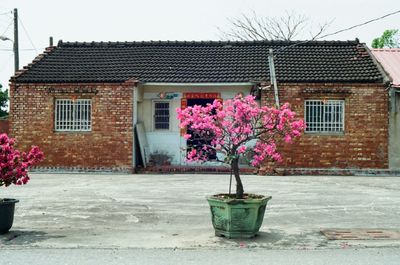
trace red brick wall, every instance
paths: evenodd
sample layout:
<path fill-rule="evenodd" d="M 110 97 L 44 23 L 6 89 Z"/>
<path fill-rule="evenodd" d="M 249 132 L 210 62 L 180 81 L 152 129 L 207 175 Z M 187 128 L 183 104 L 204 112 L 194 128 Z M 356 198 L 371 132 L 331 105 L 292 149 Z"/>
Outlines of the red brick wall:
<path fill-rule="evenodd" d="M 10 134 L 17 139 L 17 146 L 25 151 L 32 145 L 38 145 L 45 152 L 45 159 L 40 165 L 41 167 L 82 168 L 132 169 L 132 99 L 133 83 L 110 84 L 10 84 Z M 88 132 L 54 132 L 54 103 L 56 98 L 92 98 L 92 130 Z"/>
<path fill-rule="evenodd" d="M 10 121 L 10 135 L 16 138 L 18 147 L 24 150 L 28 149 L 31 145 L 39 145 L 47 157 L 39 166 L 67 168 L 73 167 L 82 168 L 107 168 L 132 169 L 132 83 L 122 83 L 119 84 L 11 84 Z M 341 135 L 325 135 L 305 134 L 291 145 L 281 145 L 284 159 L 283 163 L 273 166 L 287 168 L 388 168 L 388 96 L 383 85 L 347 84 L 279 84 L 280 102 L 290 102 L 293 110 L 297 112 L 299 117 L 304 118 L 304 99 L 345 99 L 345 132 Z M 54 99 L 59 98 L 73 98 L 92 98 L 92 132 L 54 132 Z M 262 97 L 263 103 L 269 104 L 273 103 L 273 92 L 264 90 Z"/>
<path fill-rule="evenodd" d="M 0 120 L 0 133 L 4 133 L 9 134 L 9 120 L 7 119 L 3 119 L 5 120 Z"/>
<path fill-rule="evenodd" d="M 291 145 L 281 145 L 284 160 L 282 164 L 276 164 L 272 166 L 284 168 L 388 168 L 388 94 L 383 85 L 375 84 L 279 84 L 280 103 L 289 102 L 292 108 L 299 116 L 304 119 L 304 99 L 345 99 L 345 133 L 340 135 L 325 135 L 305 134 Z M 272 104 L 274 99 L 272 91 L 263 91 L 262 96 L 263 104 Z M 266 163 L 266 171 L 271 164 Z"/>

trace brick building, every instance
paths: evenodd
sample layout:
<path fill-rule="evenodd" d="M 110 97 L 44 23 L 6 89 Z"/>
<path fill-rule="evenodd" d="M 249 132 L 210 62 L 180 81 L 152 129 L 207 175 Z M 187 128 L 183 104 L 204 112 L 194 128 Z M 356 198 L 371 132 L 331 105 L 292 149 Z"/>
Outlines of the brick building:
<path fill-rule="evenodd" d="M 280 102 L 289 102 L 294 110 L 306 121 L 308 128 L 304 136 L 292 145 L 284 147 L 284 162 L 276 166 L 288 169 L 344 168 L 349 169 L 386 169 L 388 165 L 388 106 L 387 77 L 372 57 L 367 47 L 357 41 L 315 41 L 306 43 L 273 41 L 245 42 L 103 42 L 81 43 L 59 42 L 57 46 L 49 47 L 30 64 L 11 78 L 10 127 L 11 135 L 17 138 L 19 147 L 26 148 L 33 144 L 39 145 L 47 155 L 42 167 L 130 170 L 141 164 L 148 166 L 151 159 L 175 165 L 186 165 L 185 159 L 187 142 L 183 137 L 176 119 L 175 108 L 232 98 L 239 93 L 256 95 L 263 104 L 271 104 L 275 94 L 270 85 L 268 54 L 270 49 L 274 50 Z M 215 162 L 209 162 L 206 166 L 217 166 Z"/>
<path fill-rule="evenodd" d="M 390 49 L 373 49 L 372 52 L 375 57 L 389 75 L 391 77 L 392 81 L 388 90 L 390 96 L 389 119 L 389 167 L 393 170 L 400 169 L 400 48 L 392 48 Z"/>

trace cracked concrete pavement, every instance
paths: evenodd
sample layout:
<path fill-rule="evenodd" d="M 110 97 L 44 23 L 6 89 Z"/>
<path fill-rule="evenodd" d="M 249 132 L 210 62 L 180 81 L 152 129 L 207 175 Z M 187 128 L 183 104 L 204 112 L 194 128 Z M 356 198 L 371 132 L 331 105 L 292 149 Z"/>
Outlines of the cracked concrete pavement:
<path fill-rule="evenodd" d="M 215 193 L 227 191 L 229 180 L 228 175 L 206 175 L 184 174 L 169 175 L 64 174 L 31 174 L 31 182 L 24 186 L 15 186 L 0 190 L 0 197 L 18 198 L 21 202 L 16 205 L 14 226 L 10 232 L 0 236 L 0 249 L 35 248 L 137 248 L 224 249 L 239 248 L 280 250 L 285 249 L 308 250 L 316 249 L 379 248 L 400 248 L 400 240 L 328 240 L 320 233 L 320 229 L 343 228 L 364 228 L 400 230 L 400 177 L 343 177 L 321 176 L 243 176 L 245 191 L 273 196 L 268 205 L 263 225 L 258 236 L 249 240 L 228 240 L 214 236 L 206 196 Z"/>

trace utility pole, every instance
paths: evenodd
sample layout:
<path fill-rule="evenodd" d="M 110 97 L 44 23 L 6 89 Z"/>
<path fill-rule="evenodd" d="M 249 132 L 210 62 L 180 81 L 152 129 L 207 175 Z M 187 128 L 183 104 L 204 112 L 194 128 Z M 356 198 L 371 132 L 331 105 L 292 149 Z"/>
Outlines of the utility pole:
<path fill-rule="evenodd" d="M 13 11 L 14 17 L 14 38 L 13 42 L 14 60 L 15 71 L 16 73 L 19 69 L 19 55 L 18 36 L 18 12 L 17 8 L 14 8 L 14 13 Z"/>
<path fill-rule="evenodd" d="M 275 71 L 273 53 L 273 49 L 269 49 L 269 53 L 268 57 L 270 74 L 270 79 L 274 89 L 275 104 L 278 109 L 280 107 L 278 91 L 276 76 Z"/>

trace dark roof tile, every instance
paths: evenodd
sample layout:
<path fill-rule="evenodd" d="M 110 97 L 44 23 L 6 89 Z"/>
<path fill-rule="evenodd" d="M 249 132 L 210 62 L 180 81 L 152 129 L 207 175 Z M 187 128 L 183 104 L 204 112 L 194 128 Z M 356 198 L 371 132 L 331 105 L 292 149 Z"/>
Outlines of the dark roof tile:
<path fill-rule="evenodd" d="M 268 53 L 270 48 L 280 52 L 276 53 L 275 62 L 277 79 L 281 82 L 381 82 L 384 78 L 370 56 L 366 56 L 358 41 L 314 41 L 305 43 L 280 41 L 223 42 L 219 41 L 152 41 L 148 42 L 59 42 L 58 46 L 47 50 L 44 54 L 39 56 L 38 60 L 13 79 L 20 83 L 35 82 L 122 82 L 134 77 L 142 82 L 240 82 L 269 80 Z"/>

